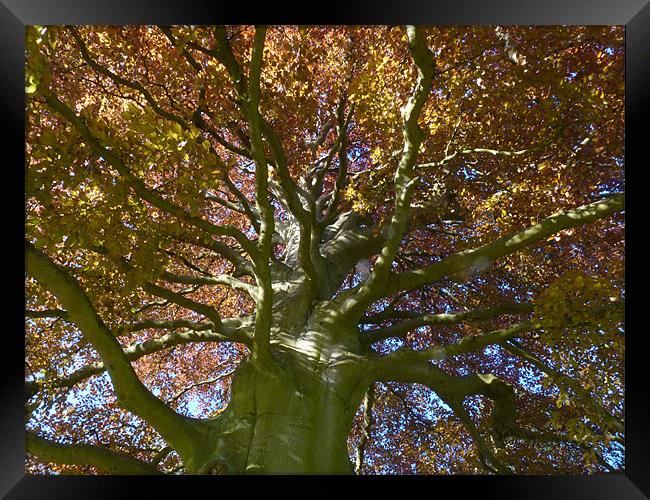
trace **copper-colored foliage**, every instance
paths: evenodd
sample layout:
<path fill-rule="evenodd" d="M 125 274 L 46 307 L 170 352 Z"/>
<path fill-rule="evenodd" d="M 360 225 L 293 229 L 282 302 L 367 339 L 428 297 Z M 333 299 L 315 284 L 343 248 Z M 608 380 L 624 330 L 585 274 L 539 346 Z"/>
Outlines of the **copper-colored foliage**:
<path fill-rule="evenodd" d="M 128 326 L 149 319 L 204 321 L 202 314 L 146 292 L 145 283 L 156 283 L 216 310 L 222 319 L 253 314 L 256 303 L 246 291 L 223 284 L 197 285 L 161 281 L 165 273 L 195 276 L 236 275 L 236 264 L 208 249 L 200 229 L 143 199 L 65 118 L 46 104 L 43 88 L 78 114 L 101 145 L 127 161 L 132 173 L 150 190 L 196 217 L 239 230 L 257 244 L 256 232 L 232 187 L 255 207 L 255 166 L 196 126 L 198 109 L 204 127 L 214 130 L 230 145 L 246 149 L 248 125 L 237 105 L 236 91 L 224 66 L 208 52 L 215 44 L 212 27 L 172 27 L 176 47 L 158 27 L 30 27 L 27 32 L 27 239 L 73 275 L 123 347 L 160 337 L 165 331 L 146 327 L 132 332 Z M 425 133 L 414 172 L 421 177 L 413 191 L 406 232 L 393 268 L 397 272 L 411 270 L 522 229 L 554 214 L 623 190 L 624 30 L 620 27 L 483 27 L 424 28 L 426 43 L 435 56 L 436 74 L 418 123 Z M 317 140 L 326 123 L 335 124 L 342 95 L 352 113 L 348 135 L 348 178 L 339 199 L 341 210 L 356 210 L 379 228 L 389 223 L 394 203 L 393 179 L 403 145 L 402 110 L 412 92 L 415 72 L 402 27 L 270 27 L 265 40 L 259 109 L 283 145 L 294 181 L 310 176 L 309 165 L 335 148 L 335 132 Z M 462 273 L 373 305 L 366 314 L 382 311 L 390 301 L 395 309 L 435 313 L 479 309 L 506 302 L 536 301 L 535 315 L 550 331 L 526 337 L 519 346 L 576 380 L 612 414 L 622 418 L 623 376 L 623 337 L 620 314 L 624 300 L 624 216 L 620 213 L 593 223 L 555 233 L 548 240 L 484 265 L 480 272 Z M 61 441 L 100 444 L 143 460 L 151 460 L 165 444 L 149 424 L 118 407 L 106 372 L 63 389 L 56 382 L 99 358 L 72 322 L 57 316 L 26 320 L 26 375 L 40 390 L 29 403 L 28 429 Z M 517 472 L 535 473 L 604 471 L 593 448 L 615 468 L 622 464 L 622 450 L 602 420 L 582 418 L 588 409 L 566 389 L 558 388 L 527 362 L 499 345 L 449 358 L 438 364 L 449 374 L 492 373 L 514 386 L 520 426 L 573 433 L 588 448 L 510 438 L 499 446 Z M 362 473 L 483 473 L 480 457 L 470 435 L 450 409 L 422 385 L 378 384 Z M 183 414 L 206 417 L 220 412 L 228 405 L 232 369 L 250 352 L 242 343 L 198 343 L 158 350 L 133 362 L 138 376 L 155 395 Z M 455 325 L 420 327 L 399 341 L 388 340 L 374 346 L 380 354 L 397 347 L 421 349 L 507 326 L 511 317 L 505 316 Z M 226 28 L 234 55 L 247 74 L 255 30 L 247 25 Z M 57 299 L 31 278 L 27 279 L 27 310 L 59 309 Z M 96 474 L 94 467 L 44 463 L 31 455 L 26 462 L 29 473 Z M 463 403 L 479 431 L 490 425 L 491 400 L 476 396 Z M 338 158 L 323 178 L 323 193 L 335 188 Z M 161 458 L 161 471 L 181 471 L 177 454 Z M 348 438 L 353 457 L 363 428 L 360 417 Z M 87 63 L 78 40 L 96 63 L 119 77 L 113 78 Z M 233 236 L 218 236 L 224 245 L 238 248 Z M 285 209 L 276 204 L 276 219 L 285 217 Z M 280 259 L 285 248 L 277 244 L 273 253 Z M 177 116 L 190 126 L 182 126 L 168 116 Z M 253 277 L 239 278 L 254 287 Z"/>

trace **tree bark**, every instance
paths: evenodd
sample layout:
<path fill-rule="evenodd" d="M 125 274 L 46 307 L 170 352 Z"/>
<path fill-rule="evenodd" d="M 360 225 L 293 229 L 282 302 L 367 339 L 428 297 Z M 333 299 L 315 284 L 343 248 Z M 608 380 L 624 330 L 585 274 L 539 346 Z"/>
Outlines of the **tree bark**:
<path fill-rule="evenodd" d="M 469 311 L 437 314 L 393 309 L 369 310 L 374 302 L 486 266 L 493 261 L 537 243 L 562 230 L 581 226 L 625 210 L 624 193 L 547 217 L 536 224 L 473 249 L 464 250 L 421 267 L 398 272 L 395 263 L 409 228 L 412 193 L 422 169 L 442 166 L 456 156 L 477 153 L 513 157 L 535 150 L 501 151 L 482 148 L 463 149 L 435 163 L 416 163 L 425 136 L 418 123 L 438 70 L 424 32 L 408 26 L 405 37 L 418 75 L 410 98 L 402 109 L 403 146 L 394 180 L 394 208 L 385 225 L 364 222 L 362 216 L 351 211 L 342 213 L 339 205 L 347 174 L 347 127 L 353 114 L 342 99 L 337 110 L 338 136 L 324 163 L 328 169 L 335 154 L 339 154 L 339 167 L 332 191 L 323 193 L 324 170 L 320 170 L 310 189 L 293 180 L 287 154 L 271 124 L 260 112 L 261 80 L 266 28 L 257 26 L 248 68 L 241 66 L 224 26 L 214 28 L 215 48 L 207 49 L 189 41 L 190 47 L 218 60 L 231 78 L 237 105 L 246 123 L 245 150 L 226 142 L 200 118 L 204 104 L 185 117 L 164 110 L 143 84 L 123 78 L 96 61 L 76 29 L 70 29 L 86 63 L 97 73 L 137 93 L 162 118 L 188 131 L 192 123 L 232 152 L 255 162 L 254 204 L 235 186 L 218 154 L 214 154 L 218 166 L 225 169 L 224 181 L 239 203 L 214 197 L 210 200 L 249 217 L 257 240 L 240 230 L 196 215 L 146 185 L 128 159 L 95 136 L 90 122 L 47 87 L 37 92 L 47 107 L 69 123 L 93 153 L 116 171 L 136 197 L 197 231 L 203 236 L 179 236 L 177 241 L 205 247 L 233 264 L 232 275 L 206 276 L 199 266 L 188 266 L 202 276 L 184 275 L 167 270 L 153 281 L 208 286 L 228 286 L 245 292 L 256 302 L 254 315 L 223 319 L 213 305 L 198 302 L 160 284 L 145 282 L 141 290 L 202 316 L 201 322 L 187 319 L 141 321 L 115 332 L 106 324 L 72 270 L 66 268 L 26 239 L 27 272 L 56 297 L 62 308 L 26 312 L 29 318 L 55 317 L 75 324 L 102 359 L 58 380 L 58 387 L 70 387 L 105 370 L 110 377 L 120 406 L 146 421 L 179 456 L 189 474 L 355 474 L 346 443 L 362 400 L 375 381 L 425 385 L 449 405 L 470 434 L 488 471 L 509 474 L 510 470 L 461 406 L 465 397 L 479 394 L 493 400 L 492 427 L 499 436 L 531 436 L 517 427 L 513 387 L 491 374 L 450 375 L 430 361 L 478 351 L 490 345 L 502 345 L 587 400 L 589 393 L 510 341 L 540 327 L 534 317 L 479 335 L 465 335 L 458 342 L 380 356 L 371 344 L 390 338 L 401 337 L 422 326 L 451 325 L 501 316 L 533 313 L 532 304 L 518 302 Z M 251 355 L 234 370 L 229 403 L 219 415 L 200 420 L 179 414 L 142 383 L 131 363 L 146 355 L 189 342 L 235 342 L 247 345 Z M 30 434 L 27 451 L 45 459 L 70 464 L 90 464 L 112 473 L 155 473 L 158 462 L 139 461 L 107 448 L 58 443 Z M 125 348 L 116 336 L 149 328 L 174 330 L 184 328 Z M 369 394 L 364 405 L 366 427 L 357 457 L 356 472 L 360 472 L 371 421 L 372 398 Z M 623 435 L 623 425 L 594 402 L 592 408 L 606 418 L 614 430 Z M 202 68 L 183 46 L 181 52 L 194 70 Z M 37 381 L 29 381 L 28 398 L 40 391 Z M 359 277 L 354 286 L 342 287 L 347 275 Z M 177 45 L 171 28 L 161 29 L 173 45 Z M 117 257 L 119 271 L 129 271 L 125 258 Z M 380 325 L 387 320 L 392 324 L 369 331 L 361 325 Z M 368 274 L 357 272 L 359 262 L 368 263 Z M 273 248 L 276 241 L 285 247 L 283 256 Z M 276 206 L 282 206 L 286 218 L 277 217 Z M 237 245 L 228 245 L 217 238 L 231 238 Z M 238 280 L 246 274 L 254 283 Z"/>
<path fill-rule="evenodd" d="M 358 408 L 370 382 L 368 375 L 368 363 L 354 349 L 357 345 L 346 343 L 345 329 L 331 329 L 325 326 L 329 313 L 323 314 L 315 312 L 298 335 L 278 333 L 283 342 L 271 344 L 271 363 L 261 363 L 252 358 L 243 362 L 234 374 L 229 405 L 215 421 L 215 430 L 221 438 L 211 458 L 193 472 L 261 473 L 266 474 L 319 473 L 352 474 L 354 470 L 348 454 L 347 441 Z"/>

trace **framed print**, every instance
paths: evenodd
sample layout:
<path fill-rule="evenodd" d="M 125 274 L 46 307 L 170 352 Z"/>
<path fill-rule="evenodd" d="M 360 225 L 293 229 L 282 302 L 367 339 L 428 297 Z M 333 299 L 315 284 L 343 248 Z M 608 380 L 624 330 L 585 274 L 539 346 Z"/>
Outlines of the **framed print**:
<path fill-rule="evenodd" d="M 650 494 L 643 333 L 636 320 L 643 298 L 643 125 L 646 120 L 650 7 L 642 2 L 496 2 L 326 5 L 319 12 L 256 8 L 204 2 L 57 2 L 4 0 L 0 7 L 6 150 L 17 152 L 7 171 L 24 161 L 22 203 L 7 195 L 7 262 L 22 233 L 24 270 L 8 264 L 9 285 L 23 283 L 26 302 L 6 307 L 9 326 L 3 378 L 3 443 L 0 492 L 8 498 L 68 498 L 130 494 L 134 485 L 185 492 L 190 476 L 205 487 L 248 487 L 246 474 L 261 482 L 326 481 L 346 489 L 408 480 L 450 494 L 469 485 L 482 495 L 511 498 L 646 498 Z"/>

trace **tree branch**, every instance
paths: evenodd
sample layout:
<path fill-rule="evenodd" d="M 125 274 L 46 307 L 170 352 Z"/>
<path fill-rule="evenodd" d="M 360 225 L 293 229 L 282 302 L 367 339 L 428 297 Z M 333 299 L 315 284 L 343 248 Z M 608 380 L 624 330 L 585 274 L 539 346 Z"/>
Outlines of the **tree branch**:
<path fill-rule="evenodd" d="M 44 461 L 62 464 L 79 465 L 92 465 L 109 474 L 138 475 L 161 474 L 155 464 L 142 461 L 125 454 L 113 451 L 105 447 L 82 444 L 63 444 L 42 438 L 31 432 L 26 432 L 26 451 Z"/>
<path fill-rule="evenodd" d="M 169 120 L 177 123 L 183 128 L 188 128 L 182 117 L 162 109 L 154 99 L 150 92 L 139 82 L 133 82 L 121 77 L 95 61 L 92 57 L 85 43 L 77 31 L 76 27 L 70 27 L 69 30 L 76 42 L 80 50 L 82 56 L 89 66 L 99 73 L 108 77 L 115 82 L 137 91 L 142 95 L 156 113 Z"/>
<path fill-rule="evenodd" d="M 59 318 L 64 320 L 68 319 L 68 315 L 66 311 L 59 309 L 47 309 L 43 310 L 25 310 L 25 316 L 28 318 Z"/>
<path fill-rule="evenodd" d="M 470 417 L 468 413 L 463 407 L 461 402 L 455 400 L 447 402 L 466 429 L 472 438 L 477 447 L 479 453 L 479 457 L 481 462 L 485 468 L 494 473 L 505 474 L 512 474 L 512 471 L 505 466 L 502 461 L 497 458 L 495 450 L 485 440 Z"/>
<path fill-rule="evenodd" d="M 189 385 L 185 387 L 179 391 L 172 397 L 170 401 L 175 402 L 186 393 L 192 389 L 217 382 L 222 379 L 233 374 L 235 370 L 234 368 L 215 377 L 198 382 Z"/>
<path fill-rule="evenodd" d="M 532 304 L 526 303 L 514 303 L 510 304 L 504 304 L 482 310 L 478 310 L 466 312 L 441 314 L 427 314 L 417 316 L 390 327 L 373 330 L 369 332 L 361 337 L 362 343 L 371 344 L 392 337 L 400 337 L 412 330 L 422 326 L 445 325 L 452 325 L 467 321 L 487 319 L 506 314 L 524 314 L 533 312 L 534 308 Z"/>
<path fill-rule="evenodd" d="M 375 385 L 372 381 L 363 399 L 363 413 L 361 435 L 357 448 L 355 460 L 355 474 L 360 475 L 363 466 L 365 451 L 370 436 L 371 428 L 373 424 L 372 412 L 375 398 Z"/>
<path fill-rule="evenodd" d="M 191 447 L 191 439 L 187 439 L 193 434 L 190 420 L 176 413 L 150 392 L 139 380 L 127 356 L 113 334 L 99 317 L 87 296 L 73 277 L 30 243 L 25 242 L 27 272 L 54 294 L 68 313 L 69 317 L 79 328 L 84 336 L 93 346 L 105 364 L 114 386 L 117 399 L 120 405 L 144 419 L 157 430 L 166 441 L 181 453 Z"/>
<path fill-rule="evenodd" d="M 322 218 L 322 225 L 326 225 L 330 223 L 335 214 L 335 210 L 339 202 L 341 192 L 346 182 L 348 170 L 347 147 L 347 129 L 355 106 L 351 106 L 347 118 L 344 113 L 345 100 L 342 99 L 337 109 L 338 135 L 338 143 L 337 148 L 338 152 L 339 166 L 334 187 L 329 196 L 329 203 Z"/>
<path fill-rule="evenodd" d="M 212 235 L 227 236 L 234 238 L 250 256 L 254 256 L 256 252 L 255 248 L 245 235 L 235 228 L 228 226 L 217 226 L 204 219 L 192 215 L 183 208 L 173 204 L 148 189 L 143 181 L 133 175 L 130 170 L 122 160 L 102 145 L 92 134 L 90 130 L 81 118 L 74 113 L 71 109 L 46 89 L 39 89 L 49 107 L 58 113 L 71 123 L 88 143 L 90 148 L 116 169 L 138 196 L 158 208 Z"/>
<path fill-rule="evenodd" d="M 477 267 L 483 267 L 491 261 L 514 252 L 546 238 L 562 230 L 580 226 L 609 216 L 624 209 L 624 193 L 619 193 L 607 198 L 548 217 L 539 223 L 521 231 L 498 239 L 493 242 L 477 248 L 460 252 L 435 263 L 417 270 L 395 274 L 385 290 L 386 296 L 398 291 L 415 289 L 422 285 Z"/>
<path fill-rule="evenodd" d="M 233 248 L 219 241 L 211 239 L 210 240 L 198 238 L 179 237 L 175 238 L 180 242 L 204 248 L 220 255 L 227 260 L 232 263 L 235 268 L 233 272 L 233 277 L 239 277 L 245 275 L 254 276 L 254 269 L 250 262 L 243 257 L 240 253 Z"/>
<path fill-rule="evenodd" d="M 379 371 L 375 371 L 375 380 L 388 382 L 411 383 L 423 384 L 433 390 L 444 402 L 450 406 L 469 432 L 476 444 L 483 461 L 489 460 L 488 466 L 503 474 L 512 473 L 496 456 L 493 449 L 485 442 L 462 405 L 463 399 L 468 396 L 478 394 L 486 396 L 494 401 L 494 407 L 491 417 L 493 429 L 497 434 L 512 426 L 516 416 L 513 390 L 510 385 L 489 374 L 476 374 L 459 377 L 449 375 L 439 368 L 429 363 L 420 361 L 398 366 L 384 367 Z"/>
<path fill-rule="evenodd" d="M 260 215 L 258 211 L 253 209 L 247 199 L 244 195 L 235 185 L 230 178 L 228 172 L 225 172 L 223 178 L 224 182 L 228 188 L 237 198 L 242 206 L 244 211 L 248 216 L 253 226 L 258 234 L 260 230 Z"/>
<path fill-rule="evenodd" d="M 607 422 L 613 430 L 624 435 L 625 430 L 624 423 L 620 421 L 613 416 L 594 399 L 588 391 L 583 388 L 580 382 L 562 374 L 549 366 L 541 360 L 524 349 L 517 343 L 511 340 L 503 344 L 504 349 L 521 358 L 529 362 L 538 369 L 549 376 L 550 380 L 557 385 L 567 387 L 572 390 L 575 394 L 597 414 Z"/>
<path fill-rule="evenodd" d="M 179 283 L 201 285 L 225 285 L 237 290 L 243 291 L 255 299 L 256 295 L 256 287 L 231 276 L 226 274 L 218 276 L 193 276 L 179 275 L 168 272 L 164 272 L 160 277 L 162 280 L 172 283 Z"/>
<path fill-rule="evenodd" d="M 385 242 L 369 278 L 355 293 L 351 295 L 343 307 L 342 315 L 351 318 L 358 318 L 372 301 L 380 296 L 387 285 L 391 267 L 406 228 L 412 190 L 417 179 L 414 175 L 413 168 L 424 134 L 418 124 L 418 119 L 430 90 L 435 69 L 434 55 L 427 47 L 424 37 L 420 29 L 410 26 L 407 29 L 409 49 L 418 71 L 418 78 L 411 97 L 402 111 L 404 144 L 400 160 L 394 177 L 395 191 L 395 206 Z"/>
<path fill-rule="evenodd" d="M 272 307 L 272 292 L 270 272 L 270 261 L 272 254 L 272 239 L 274 231 L 274 212 L 268 196 L 268 166 L 262 140 L 262 121 L 259 111 L 260 87 L 260 77 L 266 31 L 266 27 L 256 27 L 249 73 L 250 80 L 248 83 L 233 54 L 223 26 L 218 26 L 214 29 L 217 42 L 214 53 L 226 68 L 237 91 L 237 101 L 249 124 L 249 131 L 251 142 L 251 153 L 256 165 L 256 185 L 255 189 L 257 210 L 261 218 L 258 245 L 258 258 L 254 258 L 257 284 L 257 305 L 255 334 L 253 342 L 253 357 L 259 359 L 263 362 L 270 360 L 270 352 L 269 348 Z"/>
<path fill-rule="evenodd" d="M 174 320 L 154 320 L 150 319 L 121 326 L 116 330 L 116 336 L 119 336 L 148 329 L 164 329 L 173 330 L 179 328 L 185 328 L 199 331 L 211 329 L 214 325 L 210 322 L 202 322 L 204 323 L 184 319 Z"/>
<path fill-rule="evenodd" d="M 395 367 L 405 366 L 413 363 L 431 360 L 441 360 L 449 356 L 453 356 L 466 353 L 478 351 L 489 345 L 496 344 L 501 344 L 518 336 L 522 333 L 539 327 L 531 321 L 524 321 L 512 326 L 476 336 L 465 336 L 457 343 L 434 347 L 418 351 L 412 350 L 399 350 L 386 356 L 378 358 L 374 361 L 375 367 L 380 371 L 391 370 Z"/>
<path fill-rule="evenodd" d="M 198 313 L 204 316 L 212 322 L 215 327 L 219 328 L 222 323 L 221 318 L 217 310 L 212 307 L 202 303 L 197 302 L 187 298 L 180 294 L 163 287 L 148 282 L 141 287 L 148 293 L 165 299 L 180 306 Z"/>
<path fill-rule="evenodd" d="M 175 346 L 193 343 L 214 342 L 235 342 L 250 346 L 251 340 L 245 327 L 239 327 L 240 321 L 226 319 L 222 330 L 189 330 L 166 334 L 160 337 L 143 342 L 133 344 L 123 350 L 124 355 L 129 362 L 135 361 L 147 355 L 167 349 Z M 107 367 L 104 362 L 96 362 L 82 367 L 69 375 L 54 382 L 54 386 L 60 388 L 70 388 L 88 378 L 106 371 Z M 28 400 L 40 391 L 39 385 L 33 382 L 26 382 L 26 395 Z"/>

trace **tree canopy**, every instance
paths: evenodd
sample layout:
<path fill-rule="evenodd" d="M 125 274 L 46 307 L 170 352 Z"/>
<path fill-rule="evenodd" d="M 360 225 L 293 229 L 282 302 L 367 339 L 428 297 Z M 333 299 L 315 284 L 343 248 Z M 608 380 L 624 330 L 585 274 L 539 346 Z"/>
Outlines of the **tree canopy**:
<path fill-rule="evenodd" d="M 26 31 L 26 303 L 27 471 L 31 473 L 169 473 L 238 471 L 227 459 L 214 466 L 211 436 L 230 415 L 228 407 L 250 378 L 237 370 L 248 363 L 268 373 L 288 372 L 293 351 L 323 367 L 352 362 L 355 376 L 339 375 L 352 395 L 347 450 L 354 471 L 361 474 L 588 473 L 622 470 L 624 461 L 624 28 L 617 26 L 334 27 L 172 26 L 29 26 Z"/>

